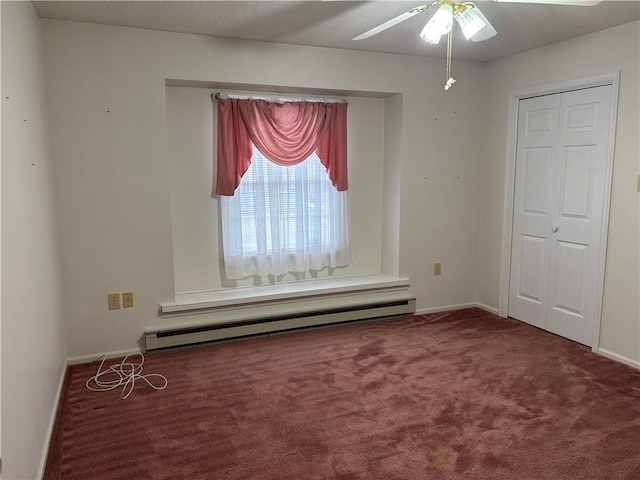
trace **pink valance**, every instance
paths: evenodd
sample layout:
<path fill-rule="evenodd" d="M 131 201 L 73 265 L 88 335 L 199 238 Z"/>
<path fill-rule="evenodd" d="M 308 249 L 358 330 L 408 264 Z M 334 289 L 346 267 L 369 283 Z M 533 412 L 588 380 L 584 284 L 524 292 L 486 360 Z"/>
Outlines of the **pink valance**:
<path fill-rule="evenodd" d="M 297 164 L 316 152 L 327 171 L 329 177 L 338 191 L 348 190 L 347 176 L 346 103 L 293 102 L 277 103 L 263 100 L 241 99 L 218 99 L 218 137 L 216 194 L 232 196 L 249 166 L 252 153 L 252 144 L 268 159 L 276 164 L 285 166 Z"/>

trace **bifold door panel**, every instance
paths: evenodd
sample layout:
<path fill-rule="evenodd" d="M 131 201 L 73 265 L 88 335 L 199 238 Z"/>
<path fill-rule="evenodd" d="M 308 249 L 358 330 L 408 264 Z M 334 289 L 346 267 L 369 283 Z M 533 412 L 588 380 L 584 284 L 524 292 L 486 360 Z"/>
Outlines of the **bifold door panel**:
<path fill-rule="evenodd" d="M 591 345 L 596 317 L 596 301 L 603 237 L 607 163 L 609 158 L 611 85 L 520 100 L 519 104 L 509 305 L 510 316 L 587 345 Z"/>

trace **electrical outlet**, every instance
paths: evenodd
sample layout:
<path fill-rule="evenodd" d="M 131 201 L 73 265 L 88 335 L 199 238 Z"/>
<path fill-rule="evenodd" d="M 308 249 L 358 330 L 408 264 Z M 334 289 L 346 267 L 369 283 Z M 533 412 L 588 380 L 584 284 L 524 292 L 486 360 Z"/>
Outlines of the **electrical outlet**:
<path fill-rule="evenodd" d="M 120 294 L 118 293 L 109 293 L 108 296 L 108 306 L 109 310 L 113 310 L 122 308 L 121 307 L 120 298 Z"/>
<path fill-rule="evenodd" d="M 122 294 L 122 302 L 123 308 L 129 308 L 134 306 L 133 297 L 133 293 L 131 292 L 125 292 L 123 293 Z"/>
<path fill-rule="evenodd" d="M 441 275 L 441 263 L 439 262 L 437 262 L 433 264 L 433 275 Z"/>

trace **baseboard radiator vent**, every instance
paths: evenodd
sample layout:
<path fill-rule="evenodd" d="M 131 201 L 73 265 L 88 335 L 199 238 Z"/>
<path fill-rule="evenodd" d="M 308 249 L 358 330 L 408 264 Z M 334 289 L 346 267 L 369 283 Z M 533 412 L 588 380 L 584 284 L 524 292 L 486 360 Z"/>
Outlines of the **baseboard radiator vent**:
<path fill-rule="evenodd" d="M 415 310 L 415 297 L 406 296 L 392 300 L 330 308 L 301 312 L 226 322 L 222 321 L 210 324 L 151 330 L 145 332 L 146 347 L 147 351 L 178 347 L 210 342 L 233 338 L 268 334 L 341 323 L 369 320 L 413 314 Z"/>

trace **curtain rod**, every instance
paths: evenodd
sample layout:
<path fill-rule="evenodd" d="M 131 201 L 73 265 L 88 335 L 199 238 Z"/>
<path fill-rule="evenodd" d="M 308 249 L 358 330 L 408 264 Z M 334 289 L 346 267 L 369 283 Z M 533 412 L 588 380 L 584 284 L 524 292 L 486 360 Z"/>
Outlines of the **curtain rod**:
<path fill-rule="evenodd" d="M 221 93 L 215 93 L 211 95 L 212 100 L 223 99 L 257 99 L 280 103 L 289 102 L 301 102 L 305 101 L 310 102 L 333 103 L 348 103 L 345 99 L 335 97 L 309 96 L 298 96 L 264 95 L 257 95 L 251 94 L 245 95 Z"/>

